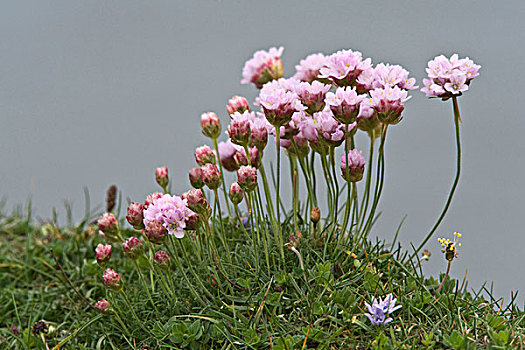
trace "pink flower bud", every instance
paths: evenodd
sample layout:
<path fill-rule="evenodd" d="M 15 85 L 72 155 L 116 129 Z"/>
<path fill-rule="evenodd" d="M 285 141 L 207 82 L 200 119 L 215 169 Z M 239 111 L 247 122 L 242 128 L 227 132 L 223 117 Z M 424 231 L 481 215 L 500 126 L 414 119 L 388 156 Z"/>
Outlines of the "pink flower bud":
<path fill-rule="evenodd" d="M 184 230 L 189 231 L 194 231 L 199 229 L 200 225 L 200 219 L 198 215 L 194 213 L 190 213 L 192 214 L 189 214 L 186 220 L 186 225 L 184 229 Z"/>
<path fill-rule="evenodd" d="M 201 214 L 206 217 L 208 212 L 209 204 L 204 195 L 203 191 L 199 189 L 192 189 L 182 195 L 182 198 L 187 200 L 187 206 L 193 211 L 197 213 Z"/>
<path fill-rule="evenodd" d="M 112 252 L 112 246 L 109 244 L 98 244 L 95 250 L 96 255 L 96 259 L 99 266 L 104 267 L 106 266 L 110 259 Z"/>
<path fill-rule="evenodd" d="M 249 103 L 248 103 L 247 99 L 241 96 L 233 96 L 228 102 L 228 106 L 227 104 L 226 108 L 227 111 L 230 115 L 236 112 L 243 113 L 246 111 L 250 111 Z"/>
<path fill-rule="evenodd" d="M 206 136 L 210 138 L 215 139 L 219 137 L 221 130 L 221 125 L 219 117 L 213 112 L 209 112 L 201 114 L 201 121 L 202 133 Z"/>
<path fill-rule="evenodd" d="M 241 166 L 237 173 L 238 180 L 237 181 L 241 188 L 247 192 L 251 192 L 256 188 L 257 184 L 257 169 L 251 166 Z"/>
<path fill-rule="evenodd" d="M 168 255 L 165 251 L 160 250 L 155 253 L 154 260 L 155 263 L 162 267 L 167 267 L 169 263 L 170 259 Z"/>
<path fill-rule="evenodd" d="M 363 176 L 364 171 L 365 161 L 361 151 L 358 151 L 354 149 L 349 151 L 348 156 L 348 175 L 346 172 L 347 164 L 345 160 L 345 155 L 341 155 L 341 168 L 343 177 L 346 181 L 351 182 L 357 182 L 361 180 Z"/>
<path fill-rule="evenodd" d="M 163 243 L 164 239 L 166 236 L 167 230 L 163 225 L 162 223 L 156 220 L 150 220 L 152 221 L 148 221 L 143 232 L 144 236 L 152 243 L 156 244 L 160 244 Z"/>
<path fill-rule="evenodd" d="M 226 142 L 220 142 L 218 146 L 221 164 L 224 169 L 231 172 L 236 171 L 239 167 L 235 159 L 236 147 L 232 144 L 230 140 Z"/>
<path fill-rule="evenodd" d="M 251 146 L 257 147 L 258 150 L 263 151 L 267 144 L 268 138 L 268 131 L 266 121 L 263 119 L 256 119 L 251 125 Z"/>
<path fill-rule="evenodd" d="M 97 220 L 97 224 L 99 228 L 99 230 L 103 232 L 106 238 L 111 241 L 118 241 L 118 237 L 119 229 L 118 221 L 115 216 L 111 213 L 105 213 Z"/>
<path fill-rule="evenodd" d="M 232 119 L 228 127 L 227 131 L 233 143 L 243 146 L 248 145 L 250 141 L 251 134 L 250 123 L 248 119 L 243 119 L 242 120 L 240 116 L 239 119 Z"/>
<path fill-rule="evenodd" d="M 195 151 L 195 157 L 196 161 L 199 166 L 202 166 L 209 163 L 210 164 L 215 164 L 216 162 L 216 158 L 215 154 L 209 146 L 205 145 L 204 146 L 198 147 Z"/>
<path fill-rule="evenodd" d="M 163 194 L 159 192 L 154 192 L 156 193 L 151 194 L 146 197 L 144 206 L 143 210 L 145 210 L 156 200 L 162 197 L 163 195 Z"/>
<path fill-rule="evenodd" d="M 139 203 L 132 202 L 127 209 L 127 214 L 126 219 L 131 226 L 138 230 L 144 228 L 143 219 L 143 215 L 144 205 Z"/>
<path fill-rule="evenodd" d="M 143 242 L 139 239 L 136 237 L 132 236 L 125 241 L 123 245 L 123 250 L 125 255 L 132 259 L 136 259 L 142 254 L 144 249 Z"/>
<path fill-rule="evenodd" d="M 189 170 L 189 179 L 191 186 L 197 189 L 199 189 L 203 187 L 204 186 L 204 182 L 202 176 L 202 172 L 200 168 L 193 168 Z"/>
<path fill-rule="evenodd" d="M 255 52 L 253 58 L 247 61 L 243 68 L 243 78 L 241 81 L 242 84 L 253 83 L 259 89 L 266 83 L 273 80 L 276 80 L 283 77 L 284 71 L 282 62 L 280 57 L 283 51 L 283 47 L 277 48 L 273 47 L 266 51 L 259 51 Z"/>
<path fill-rule="evenodd" d="M 234 156 L 236 161 L 239 166 L 247 165 L 251 165 L 255 167 L 256 168 L 258 168 L 260 164 L 260 160 L 258 151 L 256 147 L 252 147 L 254 148 L 249 148 L 249 151 L 250 159 L 249 161 L 246 155 L 245 149 L 240 149 L 236 151 L 235 156 Z"/>
<path fill-rule="evenodd" d="M 105 313 L 109 312 L 110 308 L 111 307 L 109 302 L 105 300 L 99 300 L 94 306 L 97 311 L 101 313 Z"/>
<path fill-rule="evenodd" d="M 202 170 L 203 180 L 207 187 L 211 188 L 210 189 L 214 190 L 220 187 L 221 183 L 221 174 L 217 167 L 213 164 L 206 164 L 200 169 Z"/>
<path fill-rule="evenodd" d="M 230 186 L 229 197 L 233 204 L 237 205 L 238 204 L 243 200 L 244 192 L 240 186 L 237 182 L 235 182 Z"/>
<path fill-rule="evenodd" d="M 156 181 L 163 189 L 168 185 L 169 181 L 168 175 L 168 171 L 167 167 L 159 167 L 158 169 L 157 167 L 155 173 Z"/>
<path fill-rule="evenodd" d="M 121 280 L 119 274 L 114 270 L 110 268 L 106 269 L 103 275 L 103 282 L 106 288 L 115 291 L 119 291 L 122 287 Z"/>

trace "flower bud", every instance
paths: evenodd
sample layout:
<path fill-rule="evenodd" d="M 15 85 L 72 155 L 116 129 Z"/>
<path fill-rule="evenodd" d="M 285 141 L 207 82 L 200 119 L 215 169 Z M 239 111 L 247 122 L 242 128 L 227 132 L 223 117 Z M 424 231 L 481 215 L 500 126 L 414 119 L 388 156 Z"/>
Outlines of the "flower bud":
<path fill-rule="evenodd" d="M 143 210 L 145 210 L 156 200 L 162 197 L 163 195 L 163 194 L 159 192 L 154 192 L 156 193 L 151 194 L 146 197 Z"/>
<path fill-rule="evenodd" d="M 94 306 L 95 309 L 99 312 L 104 314 L 109 312 L 111 308 L 111 307 L 109 302 L 105 300 L 99 300 Z"/>
<path fill-rule="evenodd" d="M 162 244 L 166 236 L 167 230 L 163 225 L 162 223 L 156 220 L 150 220 L 152 221 L 148 221 L 143 232 L 144 236 L 152 243 L 157 244 Z"/>
<path fill-rule="evenodd" d="M 98 245 L 95 250 L 97 264 L 103 268 L 106 266 L 110 259 L 112 252 L 112 246 L 109 244 L 98 244 Z"/>
<path fill-rule="evenodd" d="M 134 228 L 138 230 L 144 228 L 143 219 L 143 215 L 144 205 L 139 203 L 132 202 L 127 209 L 127 214 L 126 219 L 130 225 Z"/>
<path fill-rule="evenodd" d="M 345 155 L 341 155 L 341 168 L 343 177 L 346 181 L 351 182 L 357 182 L 361 180 L 363 176 L 364 171 L 365 161 L 361 151 L 358 151 L 354 149 L 349 151 L 348 156 L 348 174 L 346 173 L 347 169 L 347 164 L 345 160 Z"/>
<path fill-rule="evenodd" d="M 231 172 L 236 171 L 239 167 L 235 159 L 236 148 L 237 146 L 233 145 L 229 139 L 227 142 L 220 142 L 218 146 L 221 164 L 224 169 Z"/>
<path fill-rule="evenodd" d="M 208 202 L 205 197 L 203 191 L 199 189 L 192 189 L 182 195 L 182 198 L 187 200 L 187 206 L 193 211 L 197 213 L 202 214 L 206 217 L 208 210 L 209 206 Z"/>
<path fill-rule="evenodd" d="M 231 201 L 234 205 L 238 204 L 243 200 L 244 192 L 240 186 L 237 182 L 234 182 L 230 187 L 229 193 L 229 197 Z"/>
<path fill-rule="evenodd" d="M 189 170 L 189 179 L 191 186 L 197 189 L 199 189 L 203 187 L 204 186 L 204 182 L 202 176 L 202 172 L 200 168 L 193 168 Z"/>
<path fill-rule="evenodd" d="M 142 241 L 136 237 L 133 236 L 129 238 L 123 243 L 123 250 L 125 255 L 132 259 L 136 259 L 142 254 L 144 250 L 144 246 Z"/>
<path fill-rule="evenodd" d="M 196 161 L 199 166 L 203 166 L 206 164 L 215 164 L 216 162 L 216 158 L 215 154 L 209 146 L 205 145 L 202 146 L 195 149 L 195 157 Z"/>
<path fill-rule="evenodd" d="M 283 64 L 280 57 L 282 53 L 283 49 L 282 47 L 278 48 L 273 47 L 266 51 L 257 51 L 252 58 L 246 62 L 243 68 L 243 77 L 242 84 L 253 83 L 259 90 L 265 83 L 282 78 L 284 73 Z"/>
<path fill-rule="evenodd" d="M 114 215 L 110 213 L 105 213 L 97 220 L 97 224 L 100 230 L 109 241 L 118 241 L 118 237 L 119 229 L 118 221 Z"/>
<path fill-rule="evenodd" d="M 262 152 L 267 144 L 268 139 L 268 135 L 267 122 L 263 119 L 256 119 L 252 122 L 251 126 L 251 140 L 250 142 L 251 146 L 255 147 Z"/>
<path fill-rule="evenodd" d="M 227 130 L 230 137 L 233 143 L 238 145 L 245 146 L 249 144 L 251 135 L 251 131 L 250 124 L 248 119 L 232 119 L 229 126 Z"/>
<path fill-rule="evenodd" d="M 251 192 L 256 188 L 257 184 L 257 169 L 251 166 L 241 166 L 237 173 L 238 179 L 237 181 L 241 188 L 247 192 Z"/>
<path fill-rule="evenodd" d="M 161 267 L 167 267 L 169 263 L 170 259 L 168 255 L 165 251 L 160 250 L 156 252 L 154 258 L 154 262 Z"/>
<path fill-rule="evenodd" d="M 243 113 L 246 111 L 250 111 L 249 103 L 248 103 L 247 99 L 241 96 L 233 96 L 228 102 L 228 106 L 227 104 L 226 108 L 227 111 L 230 115 L 236 112 Z"/>
<path fill-rule="evenodd" d="M 200 169 L 202 170 L 203 180 L 206 186 L 213 190 L 215 190 L 220 187 L 221 183 L 221 174 L 217 167 L 213 164 L 206 164 Z"/>
<path fill-rule="evenodd" d="M 119 274 L 114 270 L 110 268 L 106 269 L 103 275 L 103 282 L 106 288 L 115 291 L 120 291 L 122 287 L 121 280 Z"/>
<path fill-rule="evenodd" d="M 168 175 L 168 171 L 167 167 L 158 167 L 160 168 L 156 168 L 155 175 L 157 184 L 163 188 L 164 189 L 168 185 L 169 181 Z"/>
<path fill-rule="evenodd" d="M 200 219 L 198 215 L 194 213 L 190 213 L 192 214 L 189 214 L 186 220 L 186 225 L 184 229 L 184 230 L 189 231 L 195 231 L 199 229 L 200 225 Z"/>
<path fill-rule="evenodd" d="M 253 148 L 249 148 L 249 151 L 250 159 L 247 158 L 245 149 L 238 149 L 235 154 L 234 157 L 238 165 L 241 166 L 251 165 L 256 168 L 258 168 L 260 164 L 260 161 L 258 149 L 255 147 L 251 147 Z"/>
<path fill-rule="evenodd" d="M 314 225 L 316 225 L 320 220 L 321 212 L 320 214 L 320 210 L 317 206 L 316 208 L 313 208 L 310 213 L 310 218 Z"/>
<path fill-rule="evenodd" d="M 220 119 L 216 114 L 211 112 L 201 114 L 201 121 L 202 133 L 206 136 L 210 138 L 215 139 L 219 137 L 221 129 Z"/>

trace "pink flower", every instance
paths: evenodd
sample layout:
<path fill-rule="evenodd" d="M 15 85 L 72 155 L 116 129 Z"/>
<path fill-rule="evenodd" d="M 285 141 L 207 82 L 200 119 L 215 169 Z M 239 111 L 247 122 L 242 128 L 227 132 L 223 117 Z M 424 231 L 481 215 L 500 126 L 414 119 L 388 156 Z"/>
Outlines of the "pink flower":
<path fill-rule="evenodd" d="M 94 305 L 95 309 L 101 313 L 106 313 L 110 310 L 110 306 L 111 307 L 109 302 L 105 300 L 100 300 Z"/>
<path fill-rule="evenodd" d="M 323 67 L 320 70 L 319 78 L 328 78 L 339 86 L 352 86 L 356 84 L 356 80 L 363 71 L 371 68 L 371 62 L 370 58 L 363 60 L 361 52 L 349 50 L 341 50 L 329 56 L 324 63 Z"/>
<path fill-rule="evenodd" d="M 203 180 L 206 186 L 211 189 L 214 190 L 220 187 L 221 183 L 221 174 L 218 168 L 213 164 L 206 164 L 201 168 Z"/>
<path fill-rule="evenodd" d="M 234 96 L 228 101 L 228 105 L 226 107 L 227 112 L 231 115 L 232 114 L 236 112 L 241 113 L 241 114 L 248 110 L 249 113 L 250 109 L 249 104 L 246 98 L 241 96 Z"/>
<path fill-rule="evenodd" d="M 234 182 L 230 187 L 229 193 L 229 197 L 233 204 L 236 205 L 240 203 L 243 199 L 244 195 L 244 192 L 240 186 L 237 182 Z"/>
<path fill-rule="evenodd" d="M 186 231 L 195 231 L 199 229 L 200 225 L 200 216 L 193 212 L 188 216 L 188 218 L 186 222 L 186 227 L 183 229 Z"/>
<path fill-rule="evenodd" d="M 326 58 L 322 53 L 318 53 L 316 54 L 312 54 L 308 56 L 304 59 L 300 61 L 299 65 L 295 66 L 297 72 L 293 77 L 301 81 L 310 82 L 316 80 L 319 74 L 320 70 L 323 66 Z"/>
<path fill-rule="evenodd" d="M 144 210 L 146 210 L 149 206 L 151 204 L 157 199 L 161 198 L 163 195 L 163 194 L 159 192 L 154 192 L 156 193 L 151 194 L 146 197 L 144 206 Z"/>
<path fill-rule="evenodd" d="M 447 91 L 455 95 L 467 90 L 468 90 L 468 86 L 465 84 L 467 77 L 464 73 L 455 72 L 449 77 L 449 82 L 445 83 L 444 88 Z"/>
<path fill-rule="evenodd" d="M 231 120 L 227 130 L 232 142 L 238 145 L 244 146 L 249 144 L 251 135 L 250 121 L 255 118 L 255 113 L 246 111 L 243 113 L 236 112 L 231 115 L 230 114 Z"/>
<path fill-rule="evenodd" d="M 119 228 L 118 221 L 115 216 L 111 213 L 105 213 L 97 220 L 97 224 L 99 229 L 103 233 L 106 238 L 112 241 L 118 241 L 118 236 Z"/>
<path fill-rule="evenodd" d="M 332 113 L 329 109 L 324 111 L 315 113 L 311 118 L 306 118 L 305 122 L 301 125 L 303 134 L 310 141 L 319 141 L 330 146 L 339 146 L 344 141 L 345 131 L 345 125 L 339 123 L 334 118 Z M 355 123 L 351 123 L 348 128 L 349 132 L 355 127 Z"/>
<path fill-rule="evenodd" d="M 149 223 L 152 221 L 157 221 L 163 224 L 163 226 L 167 229 L 168 233 L 173 235 L 178 238 L 184 238 L 184 232 L 183 230 L 186 225 L 186 221 L 191 212 L 191 210 L 187 208 L 187 201 L 177 196 L 173 196 L 166 194 L 155 200 L 144 212 L 144 223 L 147 229 Z"/>
<path fill-rule="evenodd" d="M 129 238 L 123 243 L 123 250 L 125 255 L 132 259 L 136 259 L 142 254 L 144 249 L 143 243 L 139 238 L 133 236 Z"/>
<path fill-rule="evenodd" d="M 255 52 L 253 58 L 247 61 L 244 66 L 242 74 L 243 78 L 240 83 L 244 84 L 253 83 L 259 89 L 266 83 L 272 80 L 278 79 L 283 76 L 283 65 L 280 57 L 284 49 L 283 47 L 277 48 L 273 47 L 266 51 L 259 51 Z"/>
<path fill-rule="evenodd" d="M 268 128 L 272 126 L 268 124 L 267 119 L 255 117 L 250 123 L 251 137 L 250 144 L 258 149 L 262 151 L 266 147 L 268 139 Z"/>
<path fill-rule="evenodd" d="M 114 291 L 118 291 L 122 288 L 121 281 L 119 274 L 114 270 L 110 268 L 107 268 L 103 274 L 103 282 L 106 288 Z"/>
<path fill-rule="evenodd" d="M 236 171 L 239 167 L 234 157 L 238 146 L 234 145 L 230 139 L 225 142 L 219 142 L 218 147 L 220 158 L 221 164 L 224 169 L 231 172 Z"/>
<path fill-rule="evenodd" d="M 376 130 L 380 124 L 378 117 L 373 105 L 372 98 L 363 100 L 360 104 L 360 110 L 357 119 L 357 124 L 358 128 L 365 131 L 369 133 Z"/>
<path fill-rule="evenodd" d="M 349 169 L 348 176 L 346 172 L 347 168 L 347 164 L 345 160 L 345 155 L 341 155 L 341 166 L 342 174 L 343 178 L 349 182 L 357 182 L 361 180 L 363 176 L 364 171 L 365 161 L 361 151 L 358 151 L 354 149 L 349 151 L 348 156 L 348 171 Z"/>
<path fill-rule="evenodd" d="M 344 124 L 351 124 L 355 121 L 359 112 L 359 106 L 362 101 L 366 99 L 366 95 L 362 94 L 358 95 L 355 88 L 345 87 L 347 88 L 337 88 L 336 93 L 328 92 L 326 95 L 325 101 L 327 106 L 331 111 L 335 119 Z"/>
<path fill-rule="evenodd" d="M 302 104 L 307 107 L 308 113 L 312 114 L 320 111 L 324 109 L 325 103 L 325 97 L 326 93 L 330 90 L 331 86 L 321 83 L 317 81 L 313 81 L 312 83 L 302 82 L 296 85 L 295 91 L 301 101 Z"/>
<path fill-rule="evenodd" d="M 236 161 L 239 166 L 247 165 L 251 165 L 255 167 L 256 168 L 258 168 L 260 164 L 260 159 L 258 149 L 255 147 L 250 147 L 249 150 L 250 160 L 247 158 L 245 149 L 243 148 L 239 148 L 236 152 L 235 157 Z"/>
<path fill-rule="evenodd" d="M 189 180 L 192 187 L 199 189 L 203 187 L 204 186 L 204 182 L 202 176 L 202 172 L 200 168 L 193 168 L 189 170 Z"/>
<path fill-rule="evenodd" d="M 96 259 L 99 266 L 104 267 L 106 266 L 110 259 L 112 252 L 112 246 L 109 244 L 98 244 L 95 250 L 96 255 Z"/>
<path fill-rule="evenodd" d="M 247 192 L 252 192 L 256 188 L 257 184 L 257 169 L 251 166 L 241 166 L 237 172 L 238 181 L 237 181 L 241 188 Z"/>
<path fill-rule="evenodd" d="M 213 112 L 210 112 L 201 114 L 201 123 L 202 133 L 206 136 L 215 139 L 219 137 L 221 129 L 221 125 L 219 117 Z"/>
<path fill-rule="evenodd" d="M 160 244 L 163 243 L 164 239 L 166 236 L 167 231 L 162 222 L 155 220 L 151 220 L 150 222 L 149 220 L 143 231 L 144 236 L 152 243 L 156 244 Z"/>
<path fill-rule="evenodd" d="M 370 93 L 373 107 L 377 114 L 380 121 L 386 124 L 396 124 L 400 122 L 402 118 L 401 114 L 404 109 L 404 102 L 411 98 L 407 96 L 407 91 L 403 90 L 396 86 L 392 87 L 373 89 Z"/>
<path fill-rule="evenodd" d="M 158 167 L 160 168 L 156 168 L 155 175 L 157 184 L 163 188 L 165 188 L 168 184 L 169 180 L 168 175 L 168 171 L 167 167 Z"/>
<path fill-rule="evenodd" d="M 257 102 L 262 108 L 265 116 L 269 123 L 275 127 L 284 125 L 290 122 L 293 114 L 298 111 L 302 111 L 306 109 L 301 103 L 296 93 L 291 91 L 287 91 L 285 88 L 281 87 L 279 83 L 272 83 L 264 85 L 260 92 Z"/>
<path fill-rule="evenodd" d="M 127 209 L 127 214 L 126 219 L 130 225 L 134 228 L 138 230 L 144 228 L 143 221 L 143 215 L 144 205 L 139 203 L 133 202 L 132 202 Z"/>
<path fill-rule="evenodd" d="M 183 198 L 187 201 L 188 208 L 197 213 L 207 216 L 210 207 L 208 202 L 205 197 L 203 191 L 199 189 L 192 189 L 183 194 Z"/>
<path fill-rule="evenodd" d="M 369 69 L 361 73 L 361 74 L 357 80 L 358 86 L 362 86 L 366 91 L 378 88 L 384 88 L 397 86 L 402 89 L 409 90 L 417 88 L 417 86 L 414 86 L 416 81 L 415 78 L 408 78 L 409 72 L 399 65 L 393 65 L 381 63 L 374 68 Z"/>
<path fill-rule="evenodd" d="M 195 157 L 196 161 L 199 166 L 203 166 L 208 163 L 213 164 L 217 163 L 216 162 L 216 158 L 215 154 L 212 149 L 208 146 L 204 145 L 197 148 L 196 147 L 195 153 Z"/>
<path fill-rule="evenodd" d="M 168 264 L 170 260 L 169 256 L 168 255 L 165 251 L 161 250 L 160 250 L 156 252 L 154 258 L 154 262 L 158 265 L 162 267 L 166 267 Z"/>

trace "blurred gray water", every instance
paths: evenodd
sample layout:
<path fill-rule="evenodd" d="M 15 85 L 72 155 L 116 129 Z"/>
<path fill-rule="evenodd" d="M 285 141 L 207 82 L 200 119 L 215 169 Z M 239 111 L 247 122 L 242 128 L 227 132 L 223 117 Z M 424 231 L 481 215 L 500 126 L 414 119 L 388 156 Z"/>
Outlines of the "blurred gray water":
<path fill-rule="evenodd" d="M 308 54 L 318 52 L 328 54 L 343 48 L 358 50 L 375 62 L 402 64 L 420 83 L 428 60 L 439 54 L 468 56 L 482 66 L 481 75 L 474 80 L 469 91 L 459 99 L 462 116 L 463 172 L 454 201 L 438 235 L 463 232 L 460 258 L 454 262 L 451 274 L 461 280 L 467 268 L 471 287 L 478 289 L 483 281 L 495 281 L 495 294 L 508 300 L 510 290 L 525 289 L 525 273 L 521 255 L 525 241 L 522 223 L 524 202 L 523 105 L 525 9 L 524 1 L 393 1 L 389 2 L 325 1 L 243 1 L 4 1 L 0 2 L 0 196 L 7 196 L 9 207 L 22 202 L 31 194 L 37 215 L 48 219 L 56 206 L 63 219 L 62 199 L 72 200 L 76 219 L 83 215 L 83 187 L 88 186 L 94 203 L 103 204 L 105 189 L 115 182 L 124 195 L 139 202 L 155 188 L 153 168 L 166 164 L 174 181 L 173 190 L 179 194 L 188 188 L 187 170 L 194 166 L 193 149 L 209 141 L 200 134 L 199 115 L 206 111 L 217 111 L 226 125 L 225 102 L 236 93 L 253 99 L 257 93 L 253 87 L 240 84 L 242 66 L 255 50 L 284 45 L 285 75 L 293 74 L 295 65 Z M 403 122 L 389 130 L 386 155 L 387 174 L 381 209 L 383 213 L 374 233 L 390 241 L 402 216 L 408 215 L 400 236 L 406 250 L 420 242 L 434 222 L 444 204 L 455 170 L 455 149 L 451 102 L 431 101 L 415 89 L 406 108 Z M 435 275 L 446 267 L 435 238 L 427 245 L 433 254 L 424 271 Z M 367 148 L 364 137 L 357 146 Z"/>

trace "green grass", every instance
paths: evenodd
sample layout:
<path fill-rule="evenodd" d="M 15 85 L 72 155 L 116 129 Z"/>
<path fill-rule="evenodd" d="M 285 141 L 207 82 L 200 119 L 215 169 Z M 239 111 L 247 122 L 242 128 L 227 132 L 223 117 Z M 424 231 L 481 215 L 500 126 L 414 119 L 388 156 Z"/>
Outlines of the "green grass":
<path fill-rule="evenodd" d="M 117 270 L 125 281 L 125 291 L 140 322 L 136 320 L 120 296 L 104 289 L 101 270 L 95 262 L 94 247 L 103 240 L 97 235 L 95 226 L 86 224 L 58 226 L 52 223 L 36 224 L 26 215 L 16 212 L 0 216 L 0 336 L 0 349 L 46 349 L 45 342 L 50 349 L 63 341 L 62 349 L 139 349 L 146 344 L 155 349 L 447 349 L 511 349 L 524 347 L 525 314 L 511 303 L 504 305 L 481 291 L 466 291 L 466 281 L 447 280 L 441 292 L 437 294 L 438 280 L 423 277 L 421 267 L 417 262 L 403 262 L 409 253 L 398 245 L 391 247 L 382 241 L 366 242 L 363 249 L 328 245 L 324 255 L 324 241 L 303 235 L 297 247 L 304 262 L 304 270 L 300 268 L 298 257 L 290 250 L 285 251 L 285 266 L 278 266 L 280 252 L 274 247 L 270 252 L 271 269 L 269 273 L 262 250 L 255 258 L 252 248 L 241 229 L 226 219 L 223 223 L 231 254 L 231 262 L 225 258 L 220 239 L 215 239 L 222 260 L 215 265 L 200 262 L 191 239 L 182 240 L 190 262 L 183 260 L 183 272 L 174 265 L 170 270 L 173 298 L 166 294 L 157 282 L 150 293 L 158 311 L 153 310 L 131 261 L 121 254 L 121 249 L 115 245 L 109 266 Z M 366 302 L 392 292 L 402 307 L 392 314 L 394 321 L 384 326 L 373 326 L 364 315 Z M 119 312 L 122 322 L 113 314 L 99 315 L 92 307 L 98 299 L 108 299 Z M 145 257 L 138 261 L 148 284 L 160 271 L 151 271 Z M 37 320 L 44 320 L 50 329 L 45 336 L 33 335 L 32 328 Z M 184 272 L 204 302 L 204 306 L 196 299 L 185 281 Z M 286 238 L 293 230 L 289 215 L 283 226 Z M 209 295 L 195 281 L 193 271 L 200 278 Z M 422 264 L 442 263 L 440 255 Z M 64 271 L 66 278 L 53 258 L 52 250 Z M 299 222 L 301 232 L 309 232 L 304 223 Z M 125 236 L 138 233 L 126 229 Z M 182 254 L 181 248 L 177 246 L 177 254 Z M 70 287 L 68 280 L 81 295 Z"/>

